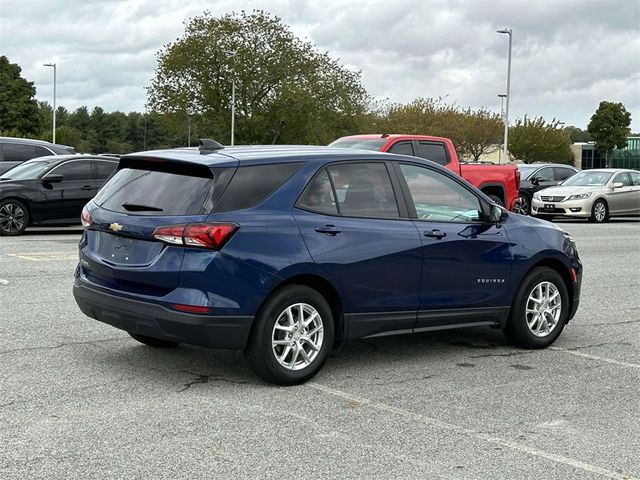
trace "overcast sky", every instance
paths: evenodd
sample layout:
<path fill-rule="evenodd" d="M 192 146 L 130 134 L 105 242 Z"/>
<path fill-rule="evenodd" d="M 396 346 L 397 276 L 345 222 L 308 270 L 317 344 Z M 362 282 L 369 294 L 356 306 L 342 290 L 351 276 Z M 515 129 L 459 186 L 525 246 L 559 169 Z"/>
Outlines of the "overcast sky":
<path fill-rule="evenodd" d="M 38 99 L 52 101 L 52 71 L 41 64 L 48 62 L 58 63 L 58 103 L 71 110 L 81 105 L 102 106 L 106 110 L 143 111 L 146 91 L 156 65 L 155 52 L 183 34 L 184 20 L 208 9 L 215 15 L 258 8 L 280 16 L 295 32 L 352 69 L 361 70 L 364 84 L 371 95 L 404 103 L 418 97 L 442 97 L 461 106 L 500 108 L 498 94 L 506 91 L 507 36 L 495 33 L 496 28 L 513 27 L 511 118 L 527 115 L 562 121 L 585 128 L 600 100 L 621 101 L 632 114 L 632 131 L 640 132 L 640 0 L 464 0 L 269 0 L 257 1 L 207 0 L 0 0 L 0 53 L 22 66 L 25 78 L 36 83 Z"/>

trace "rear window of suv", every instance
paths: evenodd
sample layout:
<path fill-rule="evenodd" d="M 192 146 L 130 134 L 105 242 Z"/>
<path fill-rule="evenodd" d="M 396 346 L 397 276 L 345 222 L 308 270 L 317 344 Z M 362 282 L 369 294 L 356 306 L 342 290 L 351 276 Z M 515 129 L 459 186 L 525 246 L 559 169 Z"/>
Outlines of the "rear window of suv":
<path fill-rule="evenodd" d="M 108 210 L 124 213 L 140 215 L 193 215 L 209 213 L 212 206 L 204 204 L 211 198 L 214 183 L 212 177 L 202 177 L 161 171 L 157 171 L 129 168 L 123 168 L 114 175 L 94 199 L 95 203 Z"/>

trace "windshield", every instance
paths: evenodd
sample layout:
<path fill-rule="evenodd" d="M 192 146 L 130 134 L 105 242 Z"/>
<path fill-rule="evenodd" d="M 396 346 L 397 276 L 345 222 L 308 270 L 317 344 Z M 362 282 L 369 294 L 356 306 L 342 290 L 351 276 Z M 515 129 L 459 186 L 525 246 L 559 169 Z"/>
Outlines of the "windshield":
<path fill-rule="evenodd" d="M 612 172 L 594 171 L 582 171 L 571 177 L 562 183 L 563 186 L 604 186 L 609 180 L 613 174 Z"/>
<path fill-rule="evenodd" d="M 521 173 L 521 177 L 526 180 L 530 177 L 532 173 L 536 171 L 539 167 L 537 166 L 518 164 L 517 167 Z"/>
<path fill-rule="evenodd" d="M 361 149 L 375 151 L 379 151 L 382 146 L 387 142 L 387 138 L 381 139 L 368 139 L 349 138 L 345 139 L 340 139 L 333 142 L 328 146 L 344 148 Z"/>
<path fill-rule="evenodd" d="M 2 174 L 1 179 L 6 180 L 8 179 L 15 180 L 37 179 L 40 174 L 46 170 L 49 165 L 50 161 L 29 161 L 14 167 Z"/>

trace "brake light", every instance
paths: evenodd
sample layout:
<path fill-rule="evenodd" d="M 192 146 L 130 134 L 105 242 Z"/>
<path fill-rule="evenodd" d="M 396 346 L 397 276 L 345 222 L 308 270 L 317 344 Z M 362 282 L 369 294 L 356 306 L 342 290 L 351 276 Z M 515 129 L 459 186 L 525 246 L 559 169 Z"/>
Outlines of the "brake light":
<path fill-rule="evenodd" d="M 228 223 L 195 223 L 193 224 L 183 224 L 163 226 L 156 228 L 153 234 L 155 239 L 171 244 L 214 249 L 220 249 L 231 237 L 238 227 L 236 224 Z"/>
<path fill-rule="evenodd" d="M 82 209 L 81 216 L 81 223 L 83 227 L 84 228 L 88 228 L 90 227 L 92 223 L 92 219 L 90 214 L 86 206 Z"/>

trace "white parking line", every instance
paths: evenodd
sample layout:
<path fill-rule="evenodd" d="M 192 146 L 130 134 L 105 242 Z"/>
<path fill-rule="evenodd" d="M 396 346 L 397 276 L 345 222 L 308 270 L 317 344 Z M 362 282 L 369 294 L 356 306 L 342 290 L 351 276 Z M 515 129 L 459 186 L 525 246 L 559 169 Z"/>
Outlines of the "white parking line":
<path fill-rule="evenodd" d="M 346 400 L 351 403 L 356 403 L 370 406 L 376 409 L 392 413 L 442 429 L 470 436 L 488 443 L 495 444 L 517 451 L 573 467 L 607 478 L 623 480 L 640 480 L 625 474 L 614 472 L 595 465 L 589 464 L 575 459 L 538 449 L 527 445 L 523 445 L 515 441 L 482 433 L 475 430 L 442 421 L 413 412 L 352 394 L 313 382 L 307 382 L 307 386 L 323 392 Z"/>
<path fill-rule="evenodd" d="M 53 252 L 39 252 L 25 253 L 5 254 L 8 256 L 34 261 L 68 260 L 72 260 L 77 259 L 78 256 L 77 251 L 55 251 Z"/>
<path fill-rule="evenodd" d="M 631 363 L 608 358 L 586 353 L 559 347 L 555 347 L 551 346 L 549 349 L 565 353 L 572 355 L 589 359 L 593 360 L 597 360 L 616 365 L 625 367 L 632 368 L 640 369 L 640 364 Z"/>

